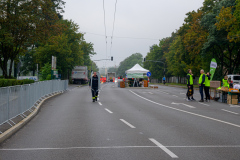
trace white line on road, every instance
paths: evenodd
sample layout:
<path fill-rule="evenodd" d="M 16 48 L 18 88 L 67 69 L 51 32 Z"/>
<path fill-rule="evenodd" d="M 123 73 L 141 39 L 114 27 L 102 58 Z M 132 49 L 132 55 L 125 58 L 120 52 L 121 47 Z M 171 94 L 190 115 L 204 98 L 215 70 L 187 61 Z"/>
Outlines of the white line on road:
<path fill-rule="evenodd" d="M 179 93 L 182 94 L 186 95 L 186 93 Z"/>
<path fill-rule="evenodd" d="M 150 94 L 154 94 L 152 92 L 148 92 Z"/>
<path fill-rule="evenodd" d="M 240 128 L 240 125 L 235 124 L 225 121 L 209 117 L 202 115 L 187 111 L 179 109 L 165 105 L 155 102 L 141 96 L 130 90 L 128 90 L 137 96 L 145 100 L 163 107 L 175 110 L 186 113 L 200 117 L 214 121 L 230 125 L 236 127 Z"/>
<path fill-rule="evenodd" d="M 179 96 L 173 95 L 171 96 L 175 97 L 177 97 Z"/>
<path fill-rule="evenodd" d="M 198 103 L 206 106 L 211 106 L 209 105 L 204 103 L 198 102 Z"/>
<path fill-rule="evenodd" d="M 178 158 L 178 156 L 176 155 L 164 146 L 160 143 L 154 139 L 153 138 L 149 138 L 150 142 L 151 141 L 159 147 L 164 151 L 170 156 L 173 158 Z"/>
<path fill-rule="evenodd" d="M 123 119 L 120 119 L 120 120 L 131 128 L 136 128 L 136 127 L 132 125 Z"/>
<path fill-rule="evenodd" d="M 97 102 L 100 103 L 98 104 L 102 106 L 101 102 Z"/>
<path fill-rule="evenodd" d="M 0 149 L 0 151 L 31 151 L 48 150 L 64 150 L 81 149 L 117 149 L 134 148 L 159 148 L 159 146 L 107 146 L 103 147 L 72 147 L 54 148 L 12 148 Z M 215 145 L 211 145 L 207 146 L 166 146 L 164 147 L 171 148 L 240 148 L 240 145 L 221 145 L 223 146 L 219 145 L 213 146 Z"/>
<path fill-rule="evenodd" d="M 112 114 L 113 112 L 106 108 L 105 109 L 106 111 Z"/>
<path fill-rule="evenodd" d="M 182 103 L 176 103 L 172 102 L 171 104 L 179 105 L 180 104 L 186 106 L 190 108 L 196 108 L 196 107 Z"/>
<path fill-rule="evenodd" d="M 240 108 L 240 106 L 238 105 L 233 105 L 229 104 L 230 107 Z"/>
<path fill-rule="evenodd" d="M 238 115 L 239 113 L 234 112 L 223 109 L 220 110 L 227 112 Z"/>

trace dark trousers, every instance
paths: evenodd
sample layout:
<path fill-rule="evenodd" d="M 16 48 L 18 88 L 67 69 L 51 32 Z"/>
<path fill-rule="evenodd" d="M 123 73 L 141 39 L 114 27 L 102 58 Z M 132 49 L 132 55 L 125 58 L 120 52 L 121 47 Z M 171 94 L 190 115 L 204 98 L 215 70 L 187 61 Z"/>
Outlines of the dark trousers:
<path fill-rule="evenodd" d="M 209 91 L 210 87 L 205 86 L 204 88 L 206 99 L 207 101 L 207 99 L 210 100 L 210 96 Z"/>
<path fill-rule="evenodd" d="M 92 88 L 92 99 L 94 99 L 95 100 L 98 96 L 98 88 Z"/>
<path fill-rule="evenodd" d="M 201 96 L 201 100 L 203 100 L 204 99 L 203 94 L 203 92 L 204 86 L 199 86 L 199 91 Z"/>

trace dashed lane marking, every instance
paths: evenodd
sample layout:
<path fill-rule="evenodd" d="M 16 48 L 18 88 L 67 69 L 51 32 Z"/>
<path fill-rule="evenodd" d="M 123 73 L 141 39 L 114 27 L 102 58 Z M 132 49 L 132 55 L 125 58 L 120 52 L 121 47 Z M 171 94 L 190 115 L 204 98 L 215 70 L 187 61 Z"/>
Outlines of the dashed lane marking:
<path fill-rule="evenodd" d="M 196 107 L 182 103 L 176 103 L 172 102 L 171 104 L 179 105 L 180 104 L 186 106 L 190 108 L 196 108 Z"/>
<path fill-rule="evenodd" d="M 102 106 L 102 103 L 101 102 L 97 102 L 100 103 L 98 104 Z"/>
<path fill-rule="evenodd" d="M 240 125 L 239 125 L 225 121 L 221 120 L 206 116 L 202 115 L 187 111 L 179 109 L 165 105 L 155 102 L 141 96 L 130 90 L 128 90 L 137 96 L 145 100 L 158 105 L 163 107 L 175 110 L 189 114 L 197 116 L 203 118 L 218 122 L 229 125 L 240 128 Z"/>
<path fill-rule="evenodd" d="M 179 96 L 173 95 L 171 96 L 175 97 L 177 97 Z"/>
<path fill-rule="evenodd" d="M 106 108 L 104 109 L 111 114 L 113 113 L 113 112 Z"/>
<path fill-rule="evenodd" d="M 211 106 L 209 105 L 204 103 L 198 102 L 198 103 L 206 106 Z"/>
<path fill-rule="evenodd" d="M 178 158 L 178 156 L 176 155 L 171 151 L 164 146 L 160 143 L 154 139 L 153 138 L 149 138 L 150 142 L 151 141 L 164 151 L 170 156 L 173 158 Z"/>
<path fill-rule="evenodd" d="M 125 119 L 120 119 L 120 120 L 131 128 L 136 128 L 136 127 L 124 120 Z"/>
<path fill-rule="evenodd" d="M 237 115 L 240 113 L 233 112 L 228 110 L 222 109 L 221 110 L 223 111 Z"/>

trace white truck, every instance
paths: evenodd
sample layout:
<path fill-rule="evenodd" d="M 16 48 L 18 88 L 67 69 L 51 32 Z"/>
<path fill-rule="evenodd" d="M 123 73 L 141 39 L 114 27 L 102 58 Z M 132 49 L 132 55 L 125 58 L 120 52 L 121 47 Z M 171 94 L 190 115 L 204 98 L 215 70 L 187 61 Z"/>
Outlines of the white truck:
<path fill-rule="evenodd" d="M 230 78 L 233 82 L 234 83 L 240 84 L 240 75 L 227 75 L 229 79 Z"/>
<path fill-rule="evenodd" d="M 73 70 L 72 71 L 72 78 L 71 76 L 73 84 L 84 84 L 88 83 L 88 73 L 87 66 L 75 66 Z"/>
<path fill-rule="evenodd" d="M 108 72 L 106 78 L 107 76 L 107 82 L 115 82 L 116 73 L 114 72 Z"/>

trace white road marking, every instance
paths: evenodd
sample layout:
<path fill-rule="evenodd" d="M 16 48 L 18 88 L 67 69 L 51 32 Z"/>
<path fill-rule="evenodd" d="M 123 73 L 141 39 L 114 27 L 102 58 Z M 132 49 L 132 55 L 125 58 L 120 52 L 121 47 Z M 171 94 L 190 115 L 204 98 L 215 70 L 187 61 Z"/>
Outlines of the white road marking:
<path fill-rule="evenodd" d="M 173 95 L 171 96 L 175 97 L 177 97 L 179 96 Z"/>
<path fill-rule="evenodd" d="M 234 112 L 223 109 L 220 110 L 227 112 L 238 115 L 239 113 Z"/>
<path fill-rule="evenodd" d="M 120 119 L 120 120 L 131 128 L 136 128 L 136 127 L 132 125 L 123 119 Z"/>
<path fill-rule="evenodd" d="M 230 105 L 232 104 L 228 105 L 231 107 L 240 108 L 240 106 L 238 105 Z"/>
<path fill-rule="evenodd" d="M 200 117 L 211 120 L 222 123 L 230 125 L 236 127 L 240 128 L 240 125 L 235 124 L 225 121 L 209 117 L 202 115 L 187 111 L 179 109 L 165 105 L 155 102 L 141 96 L 130 90 L 128 90 L 137 96 L 145 100 L 150 102 L 164 107 L 167 108 L 175 110 L 186 113 Z"/>
<path fill-rule="evenodd" d="M 54 148 L 12 148 L 0 149 L 0 151 L 31 151 L 48 150 L 64 150 L 81 149 L 117 149 L 134 148 L 159 148 L 159 146 L 107 146 L 103 147 L 72 147 Z M 215 145 L 210 145 L 208 146 L 166 146 L 164 147 L 171 148 L 240 148 L 240 145 Z"/>
<path fill-rule="evenodd" d="M 179 93 L 182 94 L 186 95 L 186 93 Z"/>
<path fill-rule="evenodd" d="M 97 102 L 100 103 L 98 104 L 102 106 L 101 102 Z"/>
<path fill-rule="evenodd" d="M 106 108 L 105 109 L 106 111 L 112 114 L 113 112 Z"/>
<path fill-rule="evenodd" d="M 158 91 L 165 94 L 169 94 L 169 93 L 162 91 Z"/>
<path fill-rule="evenodd" d="M 148 92 L 150 94 L 154 94 L 152 92 Z"/>
<path fill-rule="evenodd" d="M 209 105 L 204 103 L 198 102 L 198 103 L 206 106 L 211 106 Z"/>
<path fill-rule="evenodd" d="M 176 155 L 164 146 L 160 143 L 154 139 L 153 138 L 149 138 L 150 142 L 151 141 L 164 151 L 170 156 L 173 158 L 178 158 L 178 156 Z"/>
<path fill-rule="evenodd" d="M 190 108 L 196 108 L 196 107 L 182 103 L 176 103 L 172 102 L 171 104 L 179 105 L 180 104 L 186 106 Z"/>

